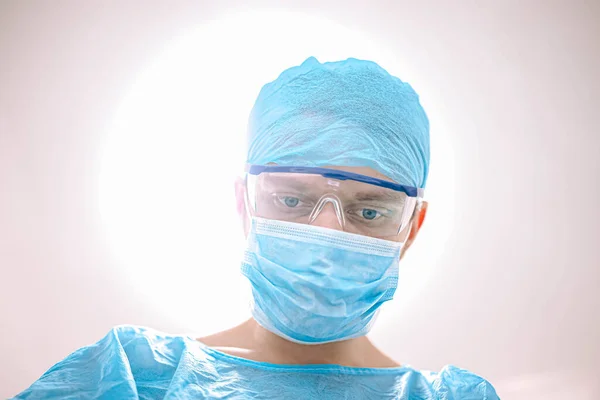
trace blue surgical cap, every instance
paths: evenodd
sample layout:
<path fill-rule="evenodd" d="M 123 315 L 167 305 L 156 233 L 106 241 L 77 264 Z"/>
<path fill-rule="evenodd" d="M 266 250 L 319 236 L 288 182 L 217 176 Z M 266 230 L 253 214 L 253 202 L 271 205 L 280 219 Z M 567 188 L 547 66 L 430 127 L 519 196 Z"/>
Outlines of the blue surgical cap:
<path fill-rule="evenodd" d="M 429 122 L 416 93 L 410 85 L 391 75 L 376 63 L 351 58 L 344 61 L 321 63 L 312 56 L 299 66 L 286 70 L 275 80 L 262 88 L 250 115 L 248 130 L 248 146 L 247 163 L 263 165 L 270 163 L 289 166 L 349 166 L 370 167 L 398 183 L 423 188 L 427 179 L 430 153 L 429 136 Z"/>

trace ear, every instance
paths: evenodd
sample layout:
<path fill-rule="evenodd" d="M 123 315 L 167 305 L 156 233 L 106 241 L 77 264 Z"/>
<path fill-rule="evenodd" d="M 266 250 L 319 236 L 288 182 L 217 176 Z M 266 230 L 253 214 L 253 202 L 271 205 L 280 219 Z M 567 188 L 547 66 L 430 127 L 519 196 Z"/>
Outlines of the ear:
<path fill-rule="evenodd" d="M 249 216 L 248 211 L 246 207 L 246 184 L 244 180 L 240 177 L 238 177 L 235 182 L 236 208 L 239 217 L 240 217 L 245 236 L 247 237 L 249 230 Z"/>
<path fill-rule="evenodd" d="M 428 207 L 428 203 L 424 200 L 417 208 L 413 217 L 410 224 L 410 231 L 408 237 L 402 250 L 401 259 L 405 253 L 415 241 L 418 233 L 423 225 L 427 212 Z"/>

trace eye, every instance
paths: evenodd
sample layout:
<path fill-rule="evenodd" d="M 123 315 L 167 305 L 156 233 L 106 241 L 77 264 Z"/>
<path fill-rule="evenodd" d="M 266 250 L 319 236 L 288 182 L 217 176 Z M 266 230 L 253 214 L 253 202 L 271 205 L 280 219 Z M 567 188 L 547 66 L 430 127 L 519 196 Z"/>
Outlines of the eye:
<path fill-rule="evenodd" d="M 300 200 L 296 197 L 287 196 L 283 196 L 279 198 L 279 202 L 280 201 L 288 207 L 293 208 L 297 206 L 300 202 Z"/>
<path fill-rule="evenodd" d="M 373 220 L 381 216 L 381 215 L 378 211 L 373 209 L 368 209 L 366 208 L 362 210 L 362 217 L 368 220 Z"/>

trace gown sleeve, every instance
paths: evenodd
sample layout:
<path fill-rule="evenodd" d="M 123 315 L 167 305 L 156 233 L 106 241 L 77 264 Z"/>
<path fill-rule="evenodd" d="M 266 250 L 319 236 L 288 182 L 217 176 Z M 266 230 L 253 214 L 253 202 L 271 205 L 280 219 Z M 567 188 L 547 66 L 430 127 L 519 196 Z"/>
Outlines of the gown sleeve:
<path fill-rule="evenodd" d="M 138 399 L 136 385 L 126 353 L 123 347 L 120 328 L 114 328 L 103 338 L 94 344 L 80 348 L 52 367 L 28 388 L 13 398 L 15 399 L 116 399 Z"/>
<path fill-rule="evenodd" d="M 443 400 L 452 400 L 456 399 L 465 400 L 500 400 L 493 386 L 485 379 L 467 370 L 450 365 L 443 368 L 436 377 L 433 382 L 433 386 L 439 398 Z"/>

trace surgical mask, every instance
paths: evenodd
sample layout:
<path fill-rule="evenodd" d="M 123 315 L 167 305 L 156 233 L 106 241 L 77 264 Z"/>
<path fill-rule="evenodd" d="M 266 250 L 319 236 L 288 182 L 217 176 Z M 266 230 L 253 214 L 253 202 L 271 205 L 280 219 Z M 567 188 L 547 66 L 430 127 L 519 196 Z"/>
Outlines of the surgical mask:
<path fill-rule="evenodd" d="M 393 298 L 398 283 L 398 267 L 402 243 L 395 242 L 309 225 L 253 217 L 241 272 L 249 279 L 252 287 L 253 299 L 251 306 L 252 315 L 262 327 L 290 341 L 305 344 L 317 344 L 339 341 L 363 336 L 371 329 L 380 305 Z"/>

